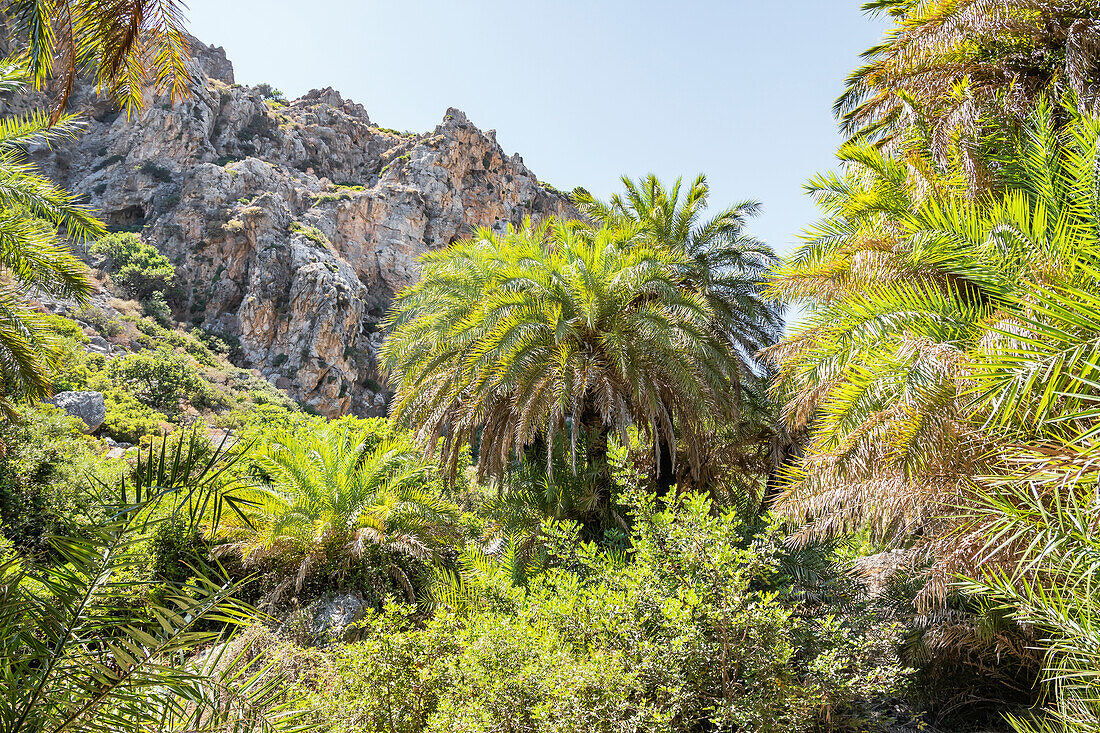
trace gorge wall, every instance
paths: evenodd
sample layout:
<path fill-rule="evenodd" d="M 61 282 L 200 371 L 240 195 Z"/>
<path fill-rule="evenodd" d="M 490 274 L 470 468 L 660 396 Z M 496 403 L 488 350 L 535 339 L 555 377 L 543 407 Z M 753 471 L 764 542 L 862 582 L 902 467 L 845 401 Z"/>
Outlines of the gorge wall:
<path fill-rule="evenodd" d="M 31 157 L 62 185 L 84 196 L 112 228 L 136 231 L 174 261 L 178 283 L 170 298 L 177 318 L 239 340 L 242 366 L 254 367 L 292 396 L 324 414 L 378 415 L 385 407 L 375 356 L 381 340 L 378 324 L 395 292 L 416 280 L 418 255 L 462 238 L 478 226 L 501 227 L 570 210 L 567 198 L 539 182 L 518 155 L 506 156 L 492 131 L 481 132 L 459 110 L 449 109 L 436 129 L 425 134 L 400 133 L 373 125 L 365 109 L 331 89 L 315 90 L 292 102 L 265 98 L 265 89 L 234 84 L 232 67 L 221 49 L 193 43 L 198 81 L 190 98 L 174 104 L 152 101 L 139 119 L 130 120 L 88 87 L 78 87 L 69 106 L 85 113 L 88 131 L 70 144 L 32 149 Z M 6 105 L 10 108 L 43 102 L 30 95 Z"/>

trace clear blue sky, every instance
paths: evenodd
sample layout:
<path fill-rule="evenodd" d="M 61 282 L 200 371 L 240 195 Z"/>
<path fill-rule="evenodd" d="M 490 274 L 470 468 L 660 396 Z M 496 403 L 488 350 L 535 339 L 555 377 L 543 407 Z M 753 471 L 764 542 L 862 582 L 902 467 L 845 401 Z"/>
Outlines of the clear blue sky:
<path fill-rule="evenodd" d="M 602 197 L 618 189 L 618 176 L 656 173 L 666 179 L 706 172 L 712 186 L 712 205 L 753 197 L 765 203 L 765 213 L 750 229 L 783 253 L 791 251 L 797 232 L 816 216 L 801 186 L 812 173 L 832 166 L 839 137 L 830 108 L 862 51 L 879 39 L 886 25 L 862 16 L 858 0 L 707 0 L 668 2 L 641 0 L 545 0 L 541 2 L 494 0 L 189 0 L 192 32 L 207 43 L 224 46 L 242 83 L 271 83 L 293 98 L 314 87 L 330 86 L 365 106 L 376 125 L 425 132 L 440 122 L 449 105 L 463 110 L 482 129 L 495 129 L 506 153 L 519 152 L 538 177 L 564 190 L 581 184 Z"/>

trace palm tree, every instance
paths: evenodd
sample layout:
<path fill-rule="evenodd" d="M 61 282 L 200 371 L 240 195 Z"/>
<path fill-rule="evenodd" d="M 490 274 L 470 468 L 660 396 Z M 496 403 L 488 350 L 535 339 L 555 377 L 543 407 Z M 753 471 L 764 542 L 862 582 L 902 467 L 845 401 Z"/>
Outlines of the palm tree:
<path fill-rule="evenodd" d="M 773 287 L 782 297 L 809 299 L 808 320 L 768 354 L 777 362 L 788 425 L 810 431 L 806 449 L 777 506 L 787 517 L 804 522 L 807 534 L 834 534 L 867 525 L 900 542 L 918 535 L 938 562 L 925 598 L 942 597 L 954 574 L 987 560 L 980 530 L 959 517 L 959 507 L 974 503 L 976 477 L 995 471 L 1003 447 L 1076 428 L 1065 416 L 1084 403 L 1091 389 L 1094 334 L 1077 331 L 1086 293 L 1096 292 L 1097 222 L 1095 167 L 1100 147 L 1100 123 L 1079 115 L 1068 124 L 1057 125 L 1050 110 L 1041 105 L 1018 144 L 1009 194 L 971 198 L 961 169 L 938 171 L 930 158 L 894 158 L 869 145 L 847 145 L 840 152 L 847 167 L 844 174 L 819 176 L 811 185 L 828 217 L 807 233 L 807 243 L 777 271 Z M 1073 293 L 1070 314 L 1042 302 L 1050 287 Z M 1037 353 L 1044 336 L 1055 349 L 1044 362 Z M 1084 371 L 1075 377 L 1065 366 L 1070 357 Z M 1025 369 L 1024 356 L 1037 360 Z"/>
<path fill-rule="evenodd" d="M 602 475 L 594 511 L 585 519 L 592 532 L 607 519 L 612 489 L 606 458 L 609 432 L 634 425 L 652 440 L 675 446 L 674 424 L 685 425 L 728 410 L 739 362 L 713 330 L 714 312 L 704 295 L 684 287 L 685 256 L 651 243 L 630 226 L 594 229 L 580 223 L 546 220 L 498 235 L 483 228 L 472 239 L 424 256 L 420 282 L 399 294 L 386 321 L 391 331 L 379 354 L 396 392 L 390 415 L 399 423 L 415 424 L 424 443 L 433 446 L 442 437 L 445 460 L 454 470 L 464 445 L 478 443 L 477 462 L 481 474 L 502 477 L 513 459 L 532 446 L 552 446 L 560 436 L 574 465 L 583 438 L 583 453 Z M 549 471 L 554 450 L 545 450 Z M 699 446 L 688 444 L 689 460 Z"/>
<path fill-rule="evenodd" d="M 588 191 L 577 189 L 573 198 L 582 214 L 598 224 L 606 226 L 627 225 L 637 228 L 642 235 L 684 257 L 686 261 L 683 265 L 684 286 L 703 294 L 714 314 L 713 328 L 742 359 L 748 360 L 759 350 L 776 342 L 783 332 L 782 307 L 763 296 L 769 271 L 779 261 L 771 248 L 744 232 L 747 220 L 761 212 L 759 201 L 742 201 L 703 219 L 710 200 L 709 186 L 704 175 L 697 176 L 681 199 L 682 180 L 678 179 L 671 187 L 665 187 L 653 174 L 636 182 L 623 176 L 624 194 L 614 194 L 608 202 L 597 201 Z"/>
<path fill-rule="evenodd" d="M 888 14 L 896 21 L 882 42 L 863 53 L 865 64 L 850 75 L 845 93 L 836 101 L 835 110 L 852 142 L 862 138 L 898 149 L 927 146 L 942 159 L 958 144 L 971 181 L 982 181 L 988 172 L 982 169 L 990 162 L 981 151 L 983 132 L 1003 126 L 1006 120 L 1019 126 L 1039 103 L 1057 104 L 1068 94 L 1075 96 L 1084 108 L 1095 110 L 1100 94 L 1094 70 L 1100 62 L 1100 5 L 1094 0 L 1012 0 L 994 3 L 981 0 L 874 0 L 864 3 L 864 10 L 875 15 Z"/>
<path fill-rule="evenodd" d="M 300 591 L 312 567 L 339 556 L 347 562 L 361 557 L 369 547 L 424 562 L 438 560 L 438 551 L 453 539 L 457 514 L 454 508 L 430 491 L 431 473 L 415 446 L 401 436 L 378 441 L 371 432 L 335 422 L 312 430 L 273 435 L 252 462 L 264 485 L 244 494 L 252 504 L 244 521 L 230 521 L 229 537 L 247 562 L 254 563 L 271 556 L 293 559 L 298 565 L 295 587 Z M 389 570 L 408 593 L 410 602 L 417 600 L 410 581 L 398 565 L 391 563 Z"/>
<path fill-rule="evenodd" d="M 53 354 L 50 339 L 37 316 L 26 305 L 26 293 L 37 291 L 56 297 L 70 297 L 82 302 L 93 289 L 84 265 L 74 257 L 61 232 L 77 241 L 103 234 L 102 224 L 71 194 L 54 185 L 25 160 L 26 145 L 56 142 L 74 136 L 80 127 L 72 116 L 61 117 L 51 128 L 48 115 L 40 112 L 6 119 L 0 125 L 0 404 L 9 414 L 13 398 L 41 399 L 49 394 Z M 15 92 L 23 87 L 24 74 L 17 65 L 0 64 L 0 92 Z"/>
<path fill-rule="evenodd" d="M 703 219 L 711 196 L 705 175 L 697 175 L 681 199 L 682 179 L 667 188 L 652 174 L 636 182 L 625 176 L 621 179 L 625 190 L 623 194 L 614 194 L 608 202 L 599 201 L 582 188 L 574 192 L 574 202 L 587 218 L 603 226 L 629 226 L 638 229 L 642 236 L 684 258 L 682 269 L 682 286 L 703 296 L 712 312 L 711 329 L 741 363 L 735 375 L 732 396 L 735 406 L 742 406 L 742 380 L 763 383 L 762 370 L 753 358 L 760 350 L 776 343 L 783 334 L 783 309 L 777 301 L 763 297 L 769 271 L 779 260 L 769 246 L 743 232 L 747 219 L 759 213 L 761 206 L 757 201 L 742 201 Z M 662 443 L 660 472 L 656 482 L 659 493 L 665 494 L 677 480 L 673 468 L 671 446 Z M 711 430 L 716 426 L 709 424 L 683 427 Z M 761 423 L 756 426 L 766 432 L 772 432 Z"/>
<path fill-rule="evenodd" d="M 37 89 L 49 82 L 58 79 L 60 87 L 52 121 L 59 120 L 78 77 L 87 74 L 93 76 L 100 92 L 109 95 L 123 105 L 129 114 L 142 110 L 145 92 L 151 87 L 156 94 L 167 94 L 172 100 L 189 95 L 191 80 L 188 37 L 184 28 L 183 9 L 186 5 L 180 0 L 140 0 L 128 2 L 113 0 L 4 0 L 0 6 L 16 47 L 16 57 L 25 64 Z"/>

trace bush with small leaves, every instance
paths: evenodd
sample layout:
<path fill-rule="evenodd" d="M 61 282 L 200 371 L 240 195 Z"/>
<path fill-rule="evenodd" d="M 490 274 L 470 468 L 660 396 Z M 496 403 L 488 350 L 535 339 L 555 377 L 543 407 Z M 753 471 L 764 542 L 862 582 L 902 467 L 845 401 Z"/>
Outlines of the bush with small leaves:
<path fill-rule="evenodd" d="M 142 300 L 157 292 L 164 294 L 173 284 L 175 277 L 175 269 L 171 262 L 154 247 L 144 242 L 136 233 L 116 232 L 100 239 L 89 247 L 89 252 L 102 261 L 102 265 L 111 275 L 115 283 L 124 288 L 129 296 Z"/>
<path fill-rule="evenodd" d="M 141 306 L 145 315 L 154 320 L 161 325 L 166 327 L 170 325 L 172 321 L 172 312 L 162 292 L 157 291 L 151 293 L 141 301 Z"/>
<path fill-rule="evenodd" d="M 108 368 L 110 376 L 120 387 L 128 391 L 146 405 L 170 416 L 178 414 L 181 400 L 193 400 L 203 394 L 205 385 L 196 368 L 186 356 L 174 352 L 166 347 L 153 352 L 144 351 L 131 354 L 111 361 Z"/>
<path fill-rule="evenodd" d="M 0 420 L 0 444 L 5 448 L 0 453 L 0 530 L 23 552 L 34 556 L 53 553 L 48 537 L 53 534 L 79 532 L 78 528 L 94 518 L 88 514 L 84 493 L 88 480 L 106 470 L 97 460 L 93 451 L 94 441 L 82 434 L 80 421 L 49 405 L 31 406 L 19 407 L 17 422 Z"/>
<path fill-rule="evenodd" d="M 169 417 L 143 403 L 133 395 L 123 390 L 114 389 L 107 392 L 105 396 L 106 417 L 102 428 L 104 432 L 119 441 L 136 444 L 147 436 L 163 435 L 171 429 Z"/>

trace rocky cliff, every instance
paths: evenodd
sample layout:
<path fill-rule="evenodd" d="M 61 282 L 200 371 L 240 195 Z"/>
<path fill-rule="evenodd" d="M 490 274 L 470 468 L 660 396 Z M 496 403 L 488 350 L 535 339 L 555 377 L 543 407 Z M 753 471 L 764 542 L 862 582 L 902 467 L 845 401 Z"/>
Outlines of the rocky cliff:
<path fill-rule="evenodd" d="M 506 156 L 491 131 L 481 132 L 459 110 L 448 109 L 440 125 L 426 134 L 400 133 L 373 125 L 365 109 L 331 89 L 315 90 L 292 102 L 273 98 L 269 89 L 234 84 L 232 67 L 221 49 L 194 43 L 198 81 L 190 99 L 174 104 L 152 101 L 139 119 L 129 120 L 88 88 L 78 89 L 71 104 L 87 114 L 88 132 L 69 145 L 31 150 L 32 158 L 65 187 L 85 195 L 112 228 L 138 231 L 176 264 L 179 283 L 170 300 L 177 317 L 239 341 L 242 366 L 254 367 L 294 397 L 325 414 L 378 414 L 385 407 L 375 357 L 381 338 L 378 325 L 394 292 L 416 280 L 418 254 L 460 239 L 478 225 L 498 227 L 569 210 L 566 198 L 540 183 L 518 155 Z"/>

